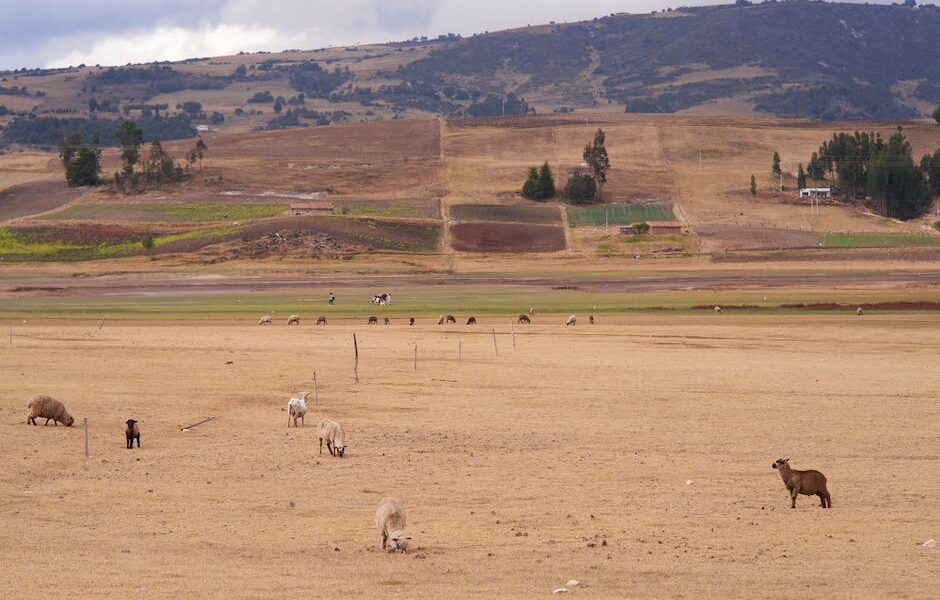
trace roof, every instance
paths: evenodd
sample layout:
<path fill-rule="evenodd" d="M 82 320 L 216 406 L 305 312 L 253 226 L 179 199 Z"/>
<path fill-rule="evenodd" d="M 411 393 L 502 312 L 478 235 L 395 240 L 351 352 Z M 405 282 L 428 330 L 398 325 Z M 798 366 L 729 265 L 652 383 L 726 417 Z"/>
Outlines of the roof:
<path fill-rule="evenodd" d="M 323 201 L 321 202 L 315 202 L 295 203 L 290 205 L 290 210 L 333 210 L 335 206 L 334 202 Z"/>

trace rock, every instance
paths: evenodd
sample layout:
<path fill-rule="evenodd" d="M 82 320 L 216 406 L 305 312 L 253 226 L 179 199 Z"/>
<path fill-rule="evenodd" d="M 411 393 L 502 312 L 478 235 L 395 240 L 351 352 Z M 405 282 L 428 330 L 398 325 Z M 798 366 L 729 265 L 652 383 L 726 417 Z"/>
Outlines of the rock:
<path fill-rule="evenodd" d="M 933 539 L 930 539 L 921 544 L 918 544 L 918 547 L 923 548 L 933 548 L 937 546 L 937 542 Z"/>
<path fill-rule="evenodd" d="M 576 587 L 580 585 L 580 581 L 572 579 L 568 581 L 567 581 L 565 585 L 565 586 L 569 588 L 572 587 Z"/>
<path fill-rule="evenodd" d="M 570 591 L 566 588 L 562 587 L 562 588 L 555 589 L 552 593 L 555 594 L 567 593 Z"/>

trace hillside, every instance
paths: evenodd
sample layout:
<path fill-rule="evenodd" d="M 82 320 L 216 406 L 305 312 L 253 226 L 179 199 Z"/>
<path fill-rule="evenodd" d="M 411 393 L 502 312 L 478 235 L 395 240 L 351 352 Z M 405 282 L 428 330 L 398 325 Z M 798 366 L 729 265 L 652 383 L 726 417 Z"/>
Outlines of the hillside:
<path fill-rule="evenodd" d="M 711 114 L 757 114 L 830 120 L 907 119 L 923 116 L 940 102 L 940 62 L 929 58 L 940 55 L 940 10 L 933 7 L 878 6 L 799 1 L 679 9 L 644 15 L 618 14 L 579 23 L 543 25 L 461 38 L 452 35 L 429 41 L 194 59 L 176 63 L 0 72 L 0 142 L 52 146 L 66 131 L 99 132 L 108 144 L 115 121 L 125 116 L 141 122 L 152 140 L 195 136 L 197 128 L 234 132 L 373 120 L 437 116 L 492 116 L 577 110 Z"/>

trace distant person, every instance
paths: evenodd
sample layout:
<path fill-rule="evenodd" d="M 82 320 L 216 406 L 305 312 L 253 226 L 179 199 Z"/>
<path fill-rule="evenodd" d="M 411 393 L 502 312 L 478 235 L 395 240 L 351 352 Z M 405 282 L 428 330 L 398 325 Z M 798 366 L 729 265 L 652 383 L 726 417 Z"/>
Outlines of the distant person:
<path fill-rule="evenodd" d="M 331 291 L 328 295 L 328 304 L 332 306 L 333 304 L 334 306 L 335 302 L 336 296 Z"/>

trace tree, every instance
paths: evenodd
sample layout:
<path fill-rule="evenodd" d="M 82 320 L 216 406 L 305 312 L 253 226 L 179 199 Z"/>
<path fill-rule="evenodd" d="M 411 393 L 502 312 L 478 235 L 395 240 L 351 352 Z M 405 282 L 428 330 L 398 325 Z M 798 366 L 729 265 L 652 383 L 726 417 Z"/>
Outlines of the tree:
<path fill-rule="evenodd" d="M 597 189 L 595 179 L 590 175 L 583 173 L 575 173 L 569 179 L 565 188 L 565 196 L 568 201 L 577 204 L 582 204 L 591 201 L 597 197 Z"/>
<path fill-rule="evenodd" d="M 530 167 L 528 173 L 527 179 L 522 188 L 522 196 L 529 199 L 537 199 L 539 191 L 539 175 L 537 167 Z"/>
<path fill-rule="evenodd" d="M 137 189 L 138 177 L 133 168 L 139 159 L 139 148 L 143 142 L 143 132 L 133 121 L 123 120 L 115 133 L 114 137 L 122 147 L 121 157 L 124 164 L 123 173 L 115 173 L 115 181 L 118 187 L 124 191 Z"/>
<path fill-rule="evenodd" d="M 176 180 L 182 177 L 182 170 L 177 168 L 172 158 L 162 147 L 162 145 L 159 141 L 155 141 L 151 144 L 149 158 L 147 162 L 144 166 L 144 174 L 147 181 L 154 183 L 163 183 Z"/>
<path fill-rule="evenodd" d="M 232 78 L 236 80 L 245 80 L 247 73 L 247 67 L 243 64 L 239 64 L 235 69 L 232 74 Z"/>
<path fill-rule="evenodd" d="M 872 157 L 868 170 L 868 192 L 873 200 L 874 208 L 886 216 L 906 220 L 918 217 L 929 209 L 932 199 L 922 172 L 914 163 L 911 154 L 911 147 L 900 128 L 892 135 L 885 147 Z"/>
<path fill-rule="evenodd" d="M 780 158 L 779 153 L 775 151 L 772 158 L 772 174 L 776 177 L 780 176 L 781 174 Z"/>
<path fill-rule="evenodd" d="M 95 112 L 98 110 L 99 106 L 98 101 L 94 98 L 90 98 L 88 101 L 89 108 L 90 112 Z"/>
<path fill-rule="evenodd" d="M 807 175 L 812 179 L 816 181 L 822 181 L 825 177 L 825 168 L 817 152 L 813 152 L 807 167 Z"/>
<path fill-rule="evenodd" d="M 593 175 L 595 191 L 595 198 L 599 199 L 602 191 L 603 186 L 606 182 L 606 175 L 610 168 L 610 162 L 605 146 L 605 132 L 599 128 L 595 134 L 594 143 L 586 145 L 583 154 L 584 161 L 591 170 Z"/>
<path fill-rule="evenodd" d="M 200 137 L 197 142 L 194 148 L 195 156 L 199 163 L 199 168 L 201 172 L 202 169 L 202 160 L 206 153 L 208 148 L 204 140 Z"/>
<path fill-rule="evenodd" d="M 803 167 L 802 163 L 799 163 L 798 167 L 797 178 L 797 187 L 800 189 L 806 188 L 807 186 L 806 174 Z"/>
<path fill-rule="evenodd" d="M 939 124 L 940 124 L 940 106 L 936 106 L 938 107 L 933 111 L 932 116 L 933 119 Z"/>
<path fill-rule="evenodd" d="M 82 136 L 78 133 L 73 133 L 68 136 L 63 138 L 59 143 L 60 157 L 64 166 L 67 167 L 71 162 L 73 158 L 82 145 Z"/>
<path fill-rule="evenodd" d="M 750 191 L 751 195 L 756 195 L 757 191 L 757 187 L 755 175 L 754 177 L 753 173 L 750 177 Z"/>
<path fill-rule="evenodd" d="M 100 181 L 100 152 L 97 148 L 81 147 L 66 166 L 66 178 L 68 185 L 73 187 L 82 186 L 90 186 L 97 185 Z"/>
<path fill-rule="evenodd" d="M 930 192 L 934 195 L 940 195 L 940 149 L 937 149 L 932 155 L 928 154 L 924 155 L 921 161 L 921 170 L 928 179 L 928 185 Z"/>
<path fill-rule="evenodd" d="M 197 101 L 184 101 L 181 106 L 182 110 L 188 114 L 195 119 L 202 109 L 202 104 Z"/>
<path fill-rule="evenodd" d="M 818 160 L 824 170 L 835 174 L 835 182 L 848 198 L 856 198 L 865 193 L 867 186 L 867 175 L 868 167 L 872 157 L 884 149 L 885 143 L 880 134 L 872 132 L 856 132 L 852 135 L 844 133 L 834 133 L 831 140 L 821 145 L 818 154 Z"/>
<path fill-rule="evenodd" d="M 274 112 L 279 114 L 283 109 L 284 103 L 285 105 L 285 100 L 283 96 L 278 96 L 275 101 L 273 107 Z"/>
<path fill-rule="evenodd" d="M 540 170 L 538 177 L 538 193 L 539 199 L 549 199 L 555 196 L 556 192 L 553 175 L 550 166 L 546 160 Z"/>

